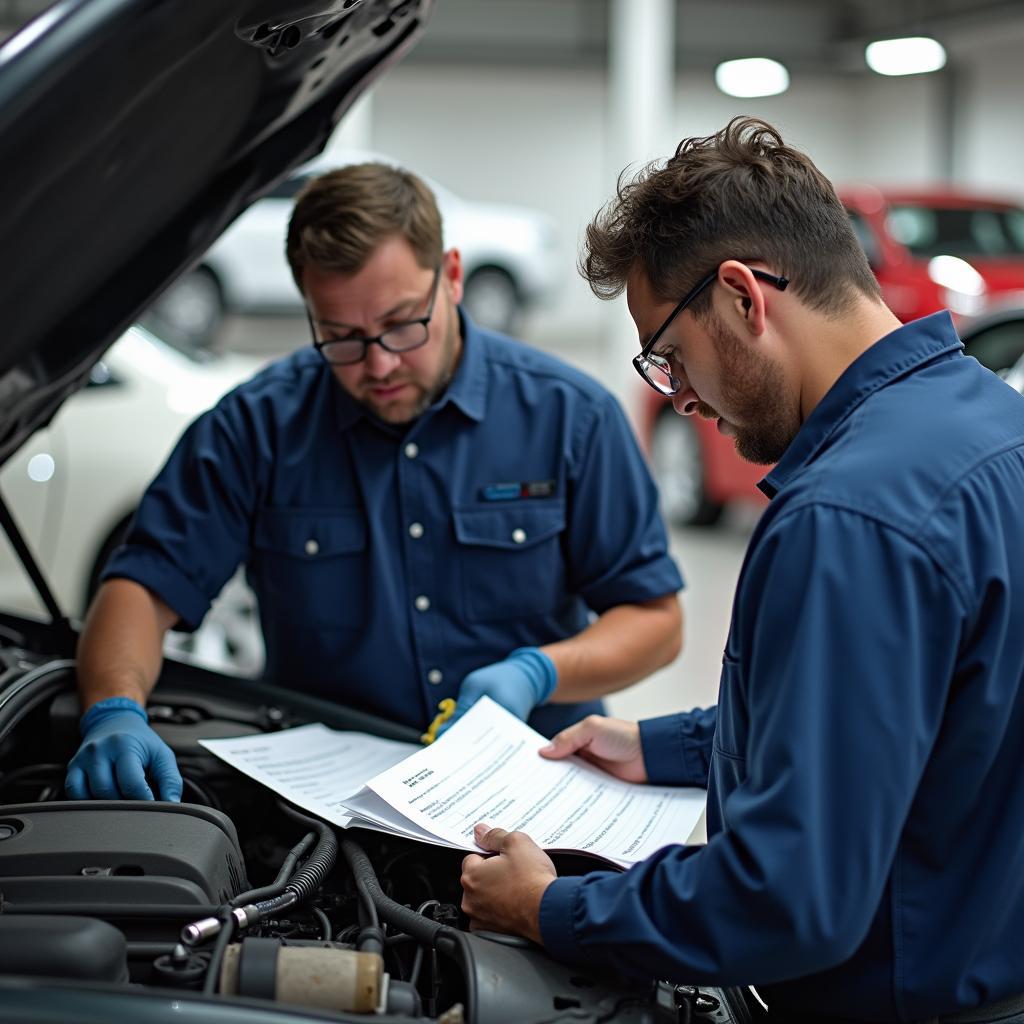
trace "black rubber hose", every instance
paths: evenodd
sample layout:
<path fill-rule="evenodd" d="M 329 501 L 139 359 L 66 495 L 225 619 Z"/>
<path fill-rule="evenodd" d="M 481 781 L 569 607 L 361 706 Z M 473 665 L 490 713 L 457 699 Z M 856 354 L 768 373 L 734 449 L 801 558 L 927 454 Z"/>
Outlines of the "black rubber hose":
<path fill-rule="evenodd" d="M 380 922 L 375 903 L 365 884 L 361 879 L 357 878 L 355 883 L 359 902 L 359 922 L 364 927 L 379 928 Z"/>
<path fill-rule="evenodd" d="M 222 925 L 214 944 L 202 989 L 203 994 L 209 995 L 215 993 L 218 985 L 221 968 L 226 950 L 233 936 L 235 921 L 229 909 L 225 909 L 220 915 Z"/>
<path fill-rule="evenodd" d="M 279 801 L 279 807 L 288 817 L 312 827 L 318 835 L 318 842 L 308 861 L 285 885 L 281 893 L 268 899 L 258 901 L 253 904 L 259 917 L 263 918 L 310 898 L 317 892 L 335 865 L 337 858 L 338 844 L 332 828 L 322 821 L 304 815 Z"/>
<path fill-rule="evenodd" d="M 341 840 L 341 850 L 353 873 L 357 887 L 364 891 L 374 903 L 381 920 L 461 961 L 466 987 L 467 1016 L 470 1021 L 474 1021 L 477 1004 L 476 981 L 471 950 L 467 938 L 459 931 L 433 921 L 388 897 L 383 891 L 371 862 L 360 846 L 351 839 L 345 838 Z"/>
<path fill-rule="evenodd" d="M 353 873 L 358 890 L 371 900 L 382 920 L 426 943 L 434 946 L 439 935 L 447 931 L 446 927 L 390 899 L 382 890 L 371 862 L 361 847 L 351 839 L 346 838 L 341 840 L 341 850 Z"/>
<path fill-rule="evenodd" d="M 291 850 L 285 859 L 274 881 L 268 885 L 239 894 L 230 901 L 231 907 L 239 907 L 274 897 L 282 893 L 299 859 L 305 854 L 316 838 L 316 834 L 310 832 Z"/>
<path fill-rule="evenodd" d="M 318 834 L 318 842 L 308 862 L 287 882 L 284 893 L 294 893 L 300 902 L 314 895 L 326 879 L 337 860 L 338 844 L 333 829 L 328 825 L 318 819 L 310 818 L 282 804 L 281 808 L 290 817 L 313 828 Z"/>

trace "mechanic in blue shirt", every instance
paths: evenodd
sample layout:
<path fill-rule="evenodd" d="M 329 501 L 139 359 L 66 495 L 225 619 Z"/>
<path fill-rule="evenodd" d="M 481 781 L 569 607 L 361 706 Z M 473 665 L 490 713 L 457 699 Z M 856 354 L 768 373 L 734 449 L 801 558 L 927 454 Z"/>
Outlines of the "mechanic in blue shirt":
<path fill-rule="evenodd" d="M 671 160 L 640 173 L 589 227 L 583 266 L 599 296 L 625 291 L 644 345 L 634 364 L 683 413 L 714 417 L 747 459 L 776 465 L 760 486 L 772 501 L 755 529 L 742 568 L 724 657 L 717 710 L 633 724 L 595 717 L 567 729 L 545 751 L 552 758 L 579 752 L 622 778 L 661 784 L 708 785 L 707 846 L 669 846 L 629 871 L 557 879 L 550 861 L 525 835 L 477 826 L 477 842 L 500 857 L 466 857 L 463 907 L 478 926 L 529 935 L 558 957 L 691 984 L 758 986 L 773 1019 L 792 1021 L 1024 1021 L 1024 398 L 963 353 L 947 312 L 902 327 L 885 305 L 832 186 L 805 155 L 786 146 L 774 128 L 756 119 L 735 119 L 714 137 L 685 140 Z"/>
<path fill-rule="evenodd" d="M 73 797 L 180 797 L 181 783 L 172 754 L 147 725 L 144 704 L 159 675 L 163 637 L 168 628 L 196 629 L 225 582 L 243 562 L 259 603 L 270 680 L 423 730 L 444 698 L 458 698 L 457 716 L 484 694 L 549 735 L 601 706 L 600 696 L 633 683 L 676 657 L 681 644 L 680 575 L 670 556 L 653 483 L 622 411 L 610 394 L 585 375 L 526 345 L 475 327 L 458 308 L 463 280 L 458 250 L 442 251 L 442 224 L 431 190 L 406 170 L 366 163 L 332 172 L 309 183 L 296 202 L 287 239 L 287 257 L 309 313 L 314 345 L 272 364 L 192 424 L 143 499 L 124 546 L 114 553 L 87 619 L 77 655 L 84 742 L 69 767 L 66 788 Z"/>

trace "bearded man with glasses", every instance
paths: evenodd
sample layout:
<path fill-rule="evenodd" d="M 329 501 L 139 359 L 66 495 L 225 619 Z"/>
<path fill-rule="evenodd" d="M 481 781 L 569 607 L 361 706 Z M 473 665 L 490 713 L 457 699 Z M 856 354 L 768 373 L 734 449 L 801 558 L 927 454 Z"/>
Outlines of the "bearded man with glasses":
<path fill-rule="evenodd" d="M 271 365 L 193 423 L 142 501 L 125 543 L 109 561 L 81 638 L 78 661 L 83 743 L 68 769 L 67 790 L 74 797 L 180 798 L 181 780 L 172 753 L 148 726 L 144 706 L 159 673 L 163 635 L 169 627 L 195 629 L 224 582 L 243 564 L 258 599 L 269 680 L 422 730 L 428 727 L 442 698 L 457 699 L 456 718 L 486 694 L 548 736 L 602 707 L 600 697 L 641 679 L 677 656 L 681 643 L 680 575 L 670 556 L 654 485 L 623 413 L 609 393 L 583 374 L 526 345 L 474 326 L 459 307 L 463 282 L 459 251 L 443 248 L 441 219 L 431 191 L 411 173 L 379 163 L 343 168 L 310 181 L 297 198 L 285 249 L 310 322 L 312 345 Z"/>
<path fill-rule="evenodd" d="M 598 296 L 625 294 L 642 342 L 633 366 L 684 415 L 712 417 L 748 460 L 775 465 L 760 486 L 771 500 L 752 536 L 739 579 L 723 660 L 717 708 L 635 723 L 592 717 L 563 731 L 542 754 L 556 759 L 578 753 L 627 781 L 708 786 L 706 846 L 669 845 L 625 873 L 556 878 L 552 863 L 527 836 L 477 824 L 476 841 L 497 857 L 468 856 L 463 865 L 464 908 L 477 928 L 527 935 L 561 958 L 685 985 L 756 985 L 772 1020 L 794 1024 L 854 1022 L 1024 1022 L 1024 759 L 1024 398 L 964 353 L 947 311 L 902 326 L 888 309 L 834 189 L 807 155 L 785 144 L 776 128 L 755 118 L 737 118 L 713 136 L 683 140 L 673 157 L 621 182 L 617 196 L 589 227 L 581 268 Z"/>

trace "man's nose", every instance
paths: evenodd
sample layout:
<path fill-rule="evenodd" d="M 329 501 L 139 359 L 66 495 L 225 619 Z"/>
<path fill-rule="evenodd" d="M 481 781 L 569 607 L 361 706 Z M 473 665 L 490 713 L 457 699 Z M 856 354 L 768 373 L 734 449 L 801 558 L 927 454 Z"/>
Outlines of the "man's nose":
<path fill-rule="evenodd" d="M 680 415 L 687 416 L 695 414 L 698 408 L 700 400 L 697 394 L 689 385 L 684 382 L 682 388 L 672 396 L 672 403 L 675 411 Z"/>
<path fill-rule="evenodd" d="M 365 365 L 368 375 L 376 379 L 383 379 L 396 369 L 401 361 L 401 355 L 387 351 L 384 347 L 376 342 L 367 346 Z"/>

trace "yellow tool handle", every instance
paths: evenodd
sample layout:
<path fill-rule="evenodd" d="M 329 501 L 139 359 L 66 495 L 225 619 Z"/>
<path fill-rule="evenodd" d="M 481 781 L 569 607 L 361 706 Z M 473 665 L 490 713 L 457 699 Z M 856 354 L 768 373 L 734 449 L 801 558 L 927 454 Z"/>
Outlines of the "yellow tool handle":
<path fill-rule="evenodd" d="M 426 732 L 421 735 L 421 743 L 428 745 L 436 740 L 438 729 L 453 716 L 456 706 L 456 701 L 451 698 L 445 698 L 439 702 L 439 712 L 434 718 Z"/>

